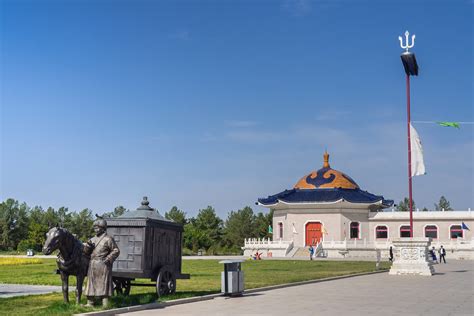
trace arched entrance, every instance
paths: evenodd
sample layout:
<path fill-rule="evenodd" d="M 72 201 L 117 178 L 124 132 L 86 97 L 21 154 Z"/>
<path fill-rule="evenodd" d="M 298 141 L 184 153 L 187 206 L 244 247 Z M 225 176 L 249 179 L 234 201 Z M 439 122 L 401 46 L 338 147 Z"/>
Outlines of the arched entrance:
<path fill-rule="evenodd" d="M 311 222 L 307 223 L 305 228 L 306 234 L 306 246 L 315 245 L 321 240 L 322 236 L 322 226 L 320 222 Z"/>

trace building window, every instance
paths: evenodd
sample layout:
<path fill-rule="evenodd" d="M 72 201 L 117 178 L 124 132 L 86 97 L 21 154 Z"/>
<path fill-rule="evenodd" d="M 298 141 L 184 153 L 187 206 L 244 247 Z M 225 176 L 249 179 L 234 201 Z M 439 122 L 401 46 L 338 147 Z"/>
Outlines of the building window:
<path fill-rule="evenodd" d="M 360 226 L 359 222 L 351 222 L 350 227 L 350 238 L 353 239 L 359 239 L 360 237 L 359 232 L 360 232 L 359 228 Z"/>
<path fill-rule="evenodd" d="M 379 239 L 387 239 L 388 237 L 388 230 L 387 226 L 377 226 L 376 229 L 376 238 Z"/>
<path fill-rule="evenodd" d="M 437 226 L 433 225 L 429 225 L 425 226 L 425 237 L 429 237 L 435 239 L 439 238 L 438 237 L 438 230 Z"/>
<path fill-rule="evenodd" d="M 283 239 L 283 223 L 279 222 L 281 223 L 278 223 L 279 231 L 279 238 L 282 239 Z"/>
<path fill-rule="evenodd" d="M 463 231 L 461 227 L 461 225 L 452 225 L 450 228 L 450 238 L 452 239 L 463 238 Z"/>
<path fill-rule="evenodd" d="M 406 225 L 400 227 L 400 237 L 411 237 L 410 228 L 410 226 Z"/>

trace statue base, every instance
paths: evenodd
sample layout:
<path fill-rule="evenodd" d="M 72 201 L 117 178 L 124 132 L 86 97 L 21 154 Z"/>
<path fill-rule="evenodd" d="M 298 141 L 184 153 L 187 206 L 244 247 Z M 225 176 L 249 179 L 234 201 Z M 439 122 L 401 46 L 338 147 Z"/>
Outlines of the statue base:
<path fill-rule="evenodd" d="M 394 251 L 394 261 L 388 275 L 411 275 L 430 276 L 435 273 L 433 265 L 429 259 L 429 247 L 431 244 L 431 238 L 396 238 L 392 240 Z"/>

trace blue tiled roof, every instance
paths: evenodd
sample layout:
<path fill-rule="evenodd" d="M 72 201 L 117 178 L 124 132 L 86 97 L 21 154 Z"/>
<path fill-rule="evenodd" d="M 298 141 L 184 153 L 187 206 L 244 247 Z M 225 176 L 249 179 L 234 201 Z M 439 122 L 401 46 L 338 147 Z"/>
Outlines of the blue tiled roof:
<path fill-rule="evenodd" d="M 389 207 L 393 204 L 394 200 L 385 200 L 383 196 L 378 196 L 359 189 L 345 189 L 337 188 L 335 189 L 304 189 L 306 190 L 296 189 L 286 190 L 277 194 L 268 197 L 258 199 L 258 202 L 263 205 L 272 205 L 281 201 L 289 203 L 328 202 L 334 202 L 343 199 L 346 201 L 353 203 L 377 203 L 381 201 L 384 207 Z"/>

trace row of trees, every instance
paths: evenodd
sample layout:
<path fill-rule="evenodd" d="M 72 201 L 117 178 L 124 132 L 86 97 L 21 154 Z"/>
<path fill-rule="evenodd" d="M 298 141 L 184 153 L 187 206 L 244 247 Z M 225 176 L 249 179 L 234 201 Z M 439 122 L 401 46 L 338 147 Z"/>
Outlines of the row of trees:
<path fill-rule="evenodd" d="M 450 202 L 443 196 L 441 196 L 439 202 L 434 204 L 434 210 L 437 211 L 453 211 L 453 209 L 450 205 Z M 409 211 L 409 198 L 405 197 L 404 200 L 400 201 L 395 207 L 397 212 L 398 211 Z M 412 210 L 416 210 L 415 200 L 412 200 Z M 425 206 L 422 210 L 423 211 L 429 211 Z"/>
<path fill-rule="evenodd" d="M 270 238 L 271 234 L 268 231 L 268 227 L 272 224 L 273 210 L 266 214 L 260 212 L 256 215 L 251 208 L 247 206 L 237 211 L 231 211 L 228 215 L 227 219 L 224 221 L 217 216 L 215 211 L 210 205 L 206 208 L 199 211 L 196 217 L 187 218 L 186 213 L 174 206 L 169 212 L 165 213 L 165 217 L 179 223 L 184 224 L 184 246 L 195 254 L 198 250 L 203 249 L 208 253 L 238 253 L 243 243 L 244 238 Z"/>
<path fill-rule="evenodd" d="M 210 206 L 199 211 L 196 217 L 187 217 L 186 213 L 175 206 L 169 211 L 164 214 L 166 218 L 184 225 L 184 235 L 183 235 L 185 251 L 195 253 L 201 249 L 210 254 L 219 253 L 239 253 L 244 238 L 271 238 L 268 228 L 272 223 L 273 211 L 265 214 L 260 212 L 256 215 L 250 207 L 230 212 L 225 221 L 218 217 L 214 209 Z M 0 250 L 16 250 L 23 251 L 27 249 L 33 249 L 40 251 L 45 240 L 45 234 L 51 226 L 58 224 L 75 234 L 80 240 L 85 241 L 93 235 L 92 225 L 95 217 L 90 209 L 84 209 L 79 212 L 72 212 L 66 207 L 61 207 L 56 210 L 49 206 L 46 210 L 39 206 L 30 208 L 26 203 L 20 203 L 13 199 L 8 199 L 0 204 Z M 443 195 L 435 206 L 435 210 L 453 211 L 449 202 Z M 117 217 L 128 211 L 122 206 L 118 206 L 112 212 L 104 213 L 104 217 Z M 396 211 L 408 211 L 408 197 L 396 205 Z M 417 209 L 414 201 L 412 209 Z M 424 207 L 422 211 L 429 211 Z"/>
<path fill-rule="evenodd" d="M 214 209 L 210 206 L 199 211 L 196 217 L 187 217 L 186 213 L 175 206 L 170 211 L 165 213 L 166 218 L 184 225 L 184 235 L 183 235 L 185 251 L 195 253 L 201 249 L 210 254 L 219 253 L 239 253 L 245 237 L 269 238 L 268 227 L 272 223 L 273 212 L 255 214 L 251 207 L 245 207 L 241 210 L 231 211 L 225 221 L 218 217 Z M 30 208 L 26 203 L 20 203 L 13 199 L 8 199 L 0 204 L 0 250 L 13 250 L 24 251 L 29 248 L 40 252 L 45 240 L 45 235 L 51 226 L 58 224 L 76 235 L 80 240 L 85 241 L 93 235 L 92 224 L 95 218 L 91 209 L 85 209 L 79 212 L 73 212 L 64 206 L 56 210 L 49 206 L 46 210 L 39 206 Z M 117 217 L 128 211 L 122 206 L 118 206 L 112 212 L 104 213 L 103 217 Z"/>

